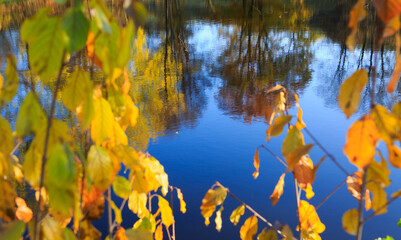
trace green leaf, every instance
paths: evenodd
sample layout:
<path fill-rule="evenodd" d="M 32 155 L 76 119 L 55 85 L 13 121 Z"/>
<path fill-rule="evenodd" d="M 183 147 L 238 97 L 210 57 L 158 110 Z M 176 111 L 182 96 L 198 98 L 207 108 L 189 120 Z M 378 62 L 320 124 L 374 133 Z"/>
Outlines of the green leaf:
<path fill-rule="evenodd" d="M 72 230 L 66 227 L 67 228 L 62 229 L 64 230 L 64 240 L 75 240 L 77 239 Z"/>
<path fill-rule="evenodd" d="M 161 212 L 161 216 L 163 224 L 167 227 L 167 228 L 174 223 L 174 218 L 172 212 L 172 211 L 167 200 L 160 196 L 158 196 L 158 205 Z"/>
<path fill-rule="evenodd" d="M 283 142 L 282 147 L 282 154 L 286 159 L 288 155 L 288 154 L 292 152 L 300 146 L 304 145 L 304 139 L 302 133 L 295 127 L 293 126 L 292 125 L 288 131 L 287 135 Z"/>
<path fill-rule="evenodd" d="M 124 199 L 127 199 L 131 193 L 131 189 L 130 184 L 127 179 L 121 176 L 117 176 L 114 180 L 112 186 L 113 184 L 113 189 L 115 194 L 120 197 Z"/>
<path fill-rule="evenodd" d="M 91 83 L 87 72 L 79 68 L 77 68 L 71 75 L 67 80 L 67 84 L 62 93 L 62 100 L 64 104 L 70 111 L 75 112 L 77 111 L 77 107 L 82 104 L 85 99 L 92 96 L 92 83 Z"/>
<path fill-rule="evenodd" d="M 109 102 L 103 98 L 99 98 L 94 101 L 94 116 L 92 120 L 91 132 L 91 136 L 94 142 L 98 145 L 100 145 L 109 138 L 113 132 L 113 128 L 114 116 L 111 109 Z"/>
<path fill-rule="evenodd" d="M 400 218 L 397 224 L 398 227 L 401 227 L 401 218 Z"/>
<path fill-rule="evenodd" d="M 16 60 L 14 56 L 10 54 L 10 55 L 7 56 L 7 66 L 5 70 L 5 77 L 6 81 L 4 85 L 5 86 L 0 86 L 2 88 L 0 91 L 1 103 L 6 103 L 12 100 L 17 92 L 19 83 L 19 78 L 17 73 L 16 64 Z"/>
<path fill-rule="evenodd" d="M 19 110 L 18 115 L 16 122 L 16 132 L 17 136 L 24 138 L 28 136 L 33 133 L 36 133 L 42 129 L 46 126 L 47 122 L 46 116 L 37 100 L 31 91 L 25 98 Z"/>
<path fill-rule="evenodd" d="M 66 3 L 68 1 L 66 0 L 54 0 L 54 2 L 55 2 L 62 5 Z"/>
<path fill-rule="evenodd" d="M 153 234 L 150 232 L 146 230 L 140 229 L 130 229 L 126 231 L 125 234 L 127 238 L 127 239 L 138 240 L 153 240 Z"/>
<path fill-rule="evenodd" d="M 63 55 L 67 38 L 65 33 L 62 28 L 61 23 L 61 19 L 57 17 L 48 17 L 47 15 L 49 11 L 48 9 L 43 9 L 31 19 L 25 21 L 21 28 L 21 39 L 30 45 L 28 51 L 30 65 L 33 71 L 41 77 L 42 81 L 47 82 L 58 73 L 61 67 L 63 59 Z"/>
<path fill-rule="evenodd" d="M 244 205 L 240 205 L 242 206 L 237 207 L 232 213 L 230 216 L 230 220 L 234 225 L 235 227 L 239 221 L 241 216 L 244 214 L 245 210 L 245 206 Z"/>
<path fill-rule="evenodd" d="M 12 222 L 7 224 L 3 224 L 2 228 L 0 231 L 0 239 L 11 240 L 17 240 L 21 239 L 23 234 L 25 230 L 25 225 L 23 221 L 14 221 Z"/>
<path fill-rule="evenodd" d="M 112 177 L 113 166 L 112 165 L 112 161 L 107 151 L 103 148 L 99 146 L 92 145 L 89 151 L 88 156 L 88 164 L 87 169 L 89 175 L 93 181 L 94 186 L 102 190 L 106 189 L 110 186 Z"/>
<path fill-rule="evenodd" d="M 270 137 L 274 137 L 280 135 L 282 132 L 284 127 L 291 121 L 292 117 L 293 116 L 280 116 L 275 119 L 273 124 L 270 126 L 266 132 L 267 137 L 267 141 L 269 141 Z"/>
<path fill-rule="evenodd" d="M 117 65 L 121 68 L 125 67 L 131 58 L 132 50 L 132 45 L 134 33 L 134 25 L 132 21 L 130 20 L 127 26 L 121 29 L 117 44 L 117 49 L 118 47 L 120 55 L 119 53 L 117 60 Z"/>
<path fill-rule="evenodd" d="M 156 223 L 155 219 L 152 214 L 149 214 L 148 216 L 141 219 L 140 219 L 136 222 L 135 223 L 133 227 L 135 229 L 141 229 L 146 230 L 153 233 L 155 231 L 156 227 Z"/>
<path fill-rule="evenodd" d="M 0 153 L 2 153 L 5 155 L 3 156 L 8 156 L 11 152 L 13 149 L 14 145 L 14 141 L 12 133 L 12 129 L 9 123 L 5 119 L 0 116 Z"/>
<path fill-rule="evenodd" d="M 78 4 L 76 7 L 68 9 L 66 13 L 64 14 L 62 22 L 62 26 L 68 36 L 67 49 L 70 53 L 72 53 L 83 48 L 86 42 L 89 30 L 89 22 L 82 10 L 82 4 Z M 61 1 L 67 1 L 63 0 Z"/>
<path fill-rule="evenodd" d="M 368 81 L 368 75 L 365 69 L 359 69 L 350 77 L 343 82 L 339 90 L 338 101 L 340 107 L 348 118 L 354 113 L 356 112 L 359 106 L 360 99 L 360 95 L 365 86 Z"/>
<path fill-rule="evenodd" d="M 50 155 L 46 163 L 46 174 L 45 183 L 53 185 L 62 188 L 69 184 L 74 180 L 76 172 L 75 163 L 71 150 L 66 146 L 60 145 L 62 144 L 58 144 L 51 149 Z"/>

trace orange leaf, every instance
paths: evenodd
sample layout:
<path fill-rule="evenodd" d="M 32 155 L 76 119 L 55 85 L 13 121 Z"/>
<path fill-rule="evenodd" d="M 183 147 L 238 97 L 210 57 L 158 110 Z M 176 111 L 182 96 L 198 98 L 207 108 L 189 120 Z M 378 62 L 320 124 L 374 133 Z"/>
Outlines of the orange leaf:
<path fill-rule="evenodd" d="M 253 177 L 256 179 L 258 177 L 259 173 L 260 162 L 258 150 L 257 148 L 255 151 L 254 159 L 254 163 L 253 163 L 256 170 L 255 171 L 253 174 Z"/>
<path fill-rule="evenodd" d="M 128 240 L 128 239 L 125 233 L 125 229 L 122 227 L 118 227 L 117 231 L 116 232 L 114 238 L 115 236 L 115 240 Z"/>
<path fill-rule="evenodd" d="M 180 211 L 183 213 L 187 212 L 186 211 L 186 204 L 183 198 L 183 193 L 182 195 L 181 189 L 177 188 L 176 187 L 177 192 L 177 196 L 180 202 Z"/>
<path fill-rule="evenodd" d="M 394 17 L 386 26 L 383 32 L 383 38 L 385 38 L 393 35 L 399 31 L 400 27 L 400 21 L 399 16 L 395 17 Z"/>
<path fill-rule="evenodd" d="M 241 240 L 253 240 L 253 239 L 257 232 L 258 227 L 257 224 L 258 221 L 256 216 L 251 216 L 245 221 L 240 230 L 240 236 Z"/>
<path fill-rule="evenodd" d="M 295 165 L 294 170 L 294 176 L 295 178 L 298 182 L 301 187 L 302 188 L 306 188 L 308 184 L 313 184 L 313 182 L 315 178 L 315 173 L 313 167 L 313 165 L 312 160 L 306 157 L 302 157 L 300 161 Z"/>
<path fill-rule="evenodd" d="M 159 224 L 156 229 L 155 232 L 155 240 L 163 240 L 163 235 L 162 224 Z"/>
<path fill-rule="evenodd" d="M 22 220 L 26 223 L 30 221 L 32 218 L 33 214 L 32 210 L 28 207 L 27 206 L 25 200 L 19 197 L 18 196 L 15 200 L 17 205 L 16 215 L 17 219 Z"/>
<path fill-rule="evenodd" d="M 290 152 L 287 158 L 287 165 L 288 163 L 287 171 L 289 171 L 293 170 L 295 165 L 307 154 L 308 154 L 311 149 L 313 146 L 313 144 L 308 144 L 306 145 L 302 145 L 297 147 L 294 151 Z"/>
<path fill-rule="evenodd" d="M 272 201 L 273 206 L 277 203 L 283 193 L 284 182 L 285 174 L 284 172 L 280 177 L 278 183 L 277 183 L 273 192 L 270 197 L 270 198 Z"/>
<path fill-rule="evenodd" d="M 347 186 L 348 190 L 351 194 L 356 200 L 360 201 L 361 197 L 361 189 L 360 185 L 355 177 L 349 176 L 348 176 L 346 180 L 347 184 Z"/>
<path fill-rule="evenodd" d="M 396 61 L 393 72 L 391 76 L 390 80 L 387 86 L 387 91 L 390 93 L 394 91 L 399 80 L 401 72 L 401 59 L 400 52 L 401 42 L 400 35 L 398 34 L 395 35 L 396 47 Z"/>
<path fill-rule="evenodd" d="M 386 24 L 390 22 L 394 17 L 398 16 L 401 12 L 401 0 L 373 0 L 373 4 L 380 19 L 382 19 Z"/>
<path fill-rule="evenodd" d="M 93 62 L 95 64 L 99 67 L 102 68 L 102 64 L 99 58 L 96 56 L 95 51 L 95 47 L 94 43 L 95 41 L 95 37 L 94 33 L 90 31 L 88 34 L 86 45 L 87 47 L 88 56 Z"/>
<path fill-rule="evenodd" d="M 358 27 L 358 23 L 363 20 L 366 16 L 366 11 L 364 8 L 365 1 L 363 0 L 357 0 L 359 1 L 355 4 L 350 13 L 350 17 L 348 25 L 348 27 L 354 30 L 354 29 Z"/>
<path fill-rule="evenodd" d="M 299 220 L 300 224 L 300 228 L 302 232 L 303 235 L 306 235 L 306 239 L 321 239 L 316 236 L 317 235 L 325 231 L 325 225 L 321 222 L 319 217 L 316 211 L 314 206 L 309 204 L 307 201 L 302 200 L 301 199 L 300 204 L 298 211 Z M 312 238 L 310 237 L 315 236 Z"/>
<path fill-rule="evenodd" d="M 349 129 L 347 133 L 346 143 L 344 147 L 344 154 L 348 157 L 349 161 L 358 167 L 363 168 L 369 164 L 373 158 L 375 154 L 375 149 L 379 136 L 379 134 L 377 130 L 374 122 L 369 115 L 365 115 L 359 120 L 353 123 Z"/>
<path fill-rule="evenodd" d="M 399 148 L 395 145 L 387 145 L 387 146 L 389 153 L 389 161 L 392 166 L 397 168 L 401 168 L 401 149 Z"/>

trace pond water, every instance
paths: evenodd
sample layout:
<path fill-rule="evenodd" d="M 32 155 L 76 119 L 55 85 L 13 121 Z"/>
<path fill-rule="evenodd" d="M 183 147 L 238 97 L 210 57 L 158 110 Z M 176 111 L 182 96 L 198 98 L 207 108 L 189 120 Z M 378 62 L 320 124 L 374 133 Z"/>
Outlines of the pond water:
<path fill-rule="evenodd" d="M 362 67 L 368 70 L 372 64 L 370 38 L 365 38 L 365 43 L 358 45 L 354 52 L 347 51 L 343 43 L 347 34 L 347 15 L 353 4 L 346 1 L 311 1 L 300 2 L 272 1 L 263 5 L 262 11 L 256 9 L 252 13 L 243 11 L 242 2 L 230 1 L 182 1 L 180 13 L 169 14 L 166 25 L 164 3 L 157 1 L 147 2 L 148 20 L 144 27 L 142 47 L 150 53 L 148 58 L 134 54 L 130 73 L 133 80 L 134 98 L 141 108 L 142 116 L 136 129 L 130 131 L 131 143 L 142 149 L 146 149 L 164 165 L 171 184 L 182 189 L 187 206 L 187 214 L 181 214 L 178 209 L 178 202 L 174 202 L 177 239 L 239 239 L 240 226 L 233 226 L 229 221 L 230 212 L 240 204 L 228 196 L 224 204 L 222 232 L 215 231 L 213 217 L 210 226 L 206 227 L 199 208 L 204 194 L 217 180 L 272 223 L 289 224 L 293 230 L 297 225 L 296 202 L 294 184 L 291 174 L 286 175 L 284 193 L 277 205 L 273 208 L 269 197 L 285 168 L 266 151 L 260 149 L 260 176 L 255 180 L 252 176 L 254 150 L 262 144 L 279 155 L 285 134 L 266 142 L 267 120 L 272 110 L 272 97 L 265 92 L 271 87 L 279 83 L 299 95 L 307 128 L 349 173 L 356 171 L 355 167 L 349 163 L 343 152 L 346 132 L 351 123 L 367 112 L 370 99 L 369 91 L 363 92 L 361 108 L 348 120 L 338 107 L 337 97 L 340 84 L 357 69 Z M 341 229 L 341 216 L 347 210 L 358 206 L 344 185 L 318 209 L 319 218 L 326 226 L 325 232 L 321 235 L 323 239 L 354 239 Z M 364 226 L 364 239 L 373 239 L 390 235 L 397 239 L 401 239 L 401 229 L 396 226 L 401 216 L 401 204 L 396 202 L 388 208 L 388 213 L 374 218 Z M 316 207 L 346 176 L 330 159 L 326 159 L 317 173 L 313 187 L 316 194 L 310 201 Z M 379 53 L 379 67 L 376 91 L 377 102 L 391 107 L 400 97 L 399 89 L 392 95 L 386 94 L 385 87 L 394 65 L 394 52 L 390 46 L 386 46 Z M 18 20 L 15 15 L 15 23 L 1 30 L 0 41 L 2 59 L 8 50 L 17 56 L 19 70 L 24 73 L 27 69 L 26 55 L 19 41 Z M 13 120 L 25 93 L 22 88 L 19 97 L 6 107 L 0 110 L 1 115 Z M 387 189 L 388 195 L 401 188 L 401 171 L 391 168 L 393 184 Z M 123 226 L 130 227 L 136 220 L 127 208 L 123 213 Z M 315 165 L 325 153 L 315 145 L 310 154 Z M 107 219 L 101 219 L 94 224 L 105 233 L 107 228 Z M 306 133 L 304 142 L 317 144 Z M 154 72 L 147 71 L 148 65 L 157 68 Z M 44 95 L 49 90 L 43 86 Z M 62 109 L 57 114 L 64 116 Z M 145 85 L 150 81 L 153 87 Z M 263 12 L 262 19 L 258 12 Z"/>

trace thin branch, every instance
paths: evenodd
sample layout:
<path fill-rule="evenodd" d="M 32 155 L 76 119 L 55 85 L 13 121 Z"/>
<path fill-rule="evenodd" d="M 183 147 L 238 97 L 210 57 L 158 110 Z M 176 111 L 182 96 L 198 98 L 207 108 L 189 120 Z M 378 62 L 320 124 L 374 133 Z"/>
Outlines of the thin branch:
<path fill-rule="evenodd" d="M 380 211 L 386 208 L 397 199 L 399 198 L 398 195 L 397 197 L 393 197 L 383 205 L 380 207 L 374 212 L 365 218 L 362 222 L 364 225 L 364 223 L 380 213 Z"/>
<path fill-rule="evenodd" d="M 347 179 L 346 179 L 343 181 L 333 190 L 317 205 L 316 210 L 322 206 L 323 204 L 324 203 L 337 191 L 346 183 Z"/>
<path fill-rule="evenodd" d="M 365 167 L 364 170 L 361 188 L 361 200 L 360 200 L 358 209 L 359 215 L 357 232 L 356 237 L 357 240 L 362 240 L 363 224 L 363 212 L 364 212 L 363 208 L 365 197 L 366 188 L 367 172 L 367 168 L 369 167 Z"/>
<path fill-rule="evenodd" d="M 295 180 L 295 176 L 294 179 L 295 189 L 296 195 L 297 207 L 297 211 L 299 215 L 300 202 L 301 192 L 299 188 L 298 189 L 298 184 L 296 178 Z M 298 223 L 300 228 L 299 235 L 299 240 L 302 240 L 302 232 L 301 219 L 298 215 Z"/>
<path fill-rule="evenodd" d="M 60 67 L 55 87 L 53 94 L 52 99 L 50 110 L 47 119 L 47 124 L 45 140 L 41 166 L 40 182 L 39 191 L 39 197 L 37 206 L 38 212 L 35 216 L 35 232 L 34 239 L 37 240 L 39 239 L 40 226 L 40 222 L 38 221 L 40 217 L 40 207 L 42 199 L 42 195 L 41 191 L 43 187 L 44 176 L 45 166 L 47 158 L 46 155 L 47 155 L 49 139 L 52 120 L 55 110 L 55 106 L 57 97 L 57 93 L 60 87 L 62 71 L 64 67 L 64 59 L 66 51 L 67 50 L 64 50 L 62 56 L 62 61 L 63 61 Z"/>
<path fill-rule="evenodd" d="M 216 185 L 217 185 L 225 189 L 230 196 L 243 205 L 250 211 L 258 218 L 265 223 L 271 228 L 275 230 L 278 234 L 284 237 L 286 237 L 281 230 L 277 229 L 273 224 L 268 221 L 262 216 L 247 204 L 241 200 L 231 192 L 230 192 L 228 188 L 224 187 L 221 183 L 217 182 L 216 181 Z"/>
<path fill-rule="evenodd" d="M 113 239 L 112 232 L 113 234 L 112 221 L 112 216 L 111 199 L 111 187 L 109 187 L 107 191 L 107 198 L 108 202 L 107 207 L 108 205 L 108 219 L 109 235 L 110 239 Z"/>
<path fill-rule="evenodd" d="M 348 176 L 350 175 L 339 163 L 332 154 L 329 153 L 326 149 L 314 136 L 306 127 L 304 129 L 307 134 L 309 135 L 319 148 L 321 148 L 326 155 L 333 161 L 342 172 Z"/>
<path fill-rule="evenodd" d="M 282 164 L 287 168 L 289 166 L 284 162 L 286 161 L 284 161 L 273 152 L 265 146 L 263 144 L 259 146 L 259 148 L 261 147 L 265 149 L 266 150 L 271 154 Z"/>

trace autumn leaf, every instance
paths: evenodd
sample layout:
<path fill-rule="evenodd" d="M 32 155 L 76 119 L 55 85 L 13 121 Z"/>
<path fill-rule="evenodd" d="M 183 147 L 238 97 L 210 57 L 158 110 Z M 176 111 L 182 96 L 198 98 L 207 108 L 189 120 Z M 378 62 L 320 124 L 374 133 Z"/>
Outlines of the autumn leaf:
<path fill-rule="evenodd" d="M 401 26 L 400 25 L 400 21 L 399 16 L 396 16 L 388 23 L 383 31 L 383 38 L 385 38 L 394 35 L 396 33 L 397 33 Z"/>
<path fill-rule="evenodd" d="M 355 208 L 347 211 L 343 214 L 342 220 L 342 224 L 343 228 L 348 234 L 352 235 L 356 235 L 357 233 L 358 225 L 359 213 Z"/>
<path fill-rule="evenodd" d="M 371 203 L 372 203 L 371 207 L 375 212 L 376 216 L 377 215 L 383 214 L 387 212 L 387 208 L 383 207 L 387 202 L 387 194 L 384 189 L 381 185 L 375 182 L 369 182 L 366 184 L 366 188 L 373 194 L 373 197 Z"/>
<path fill-rule="evenodd" d="M 294 170 L 294 176 L 298 183 L 303 188 L 304 188 L 309 184 L 313 184 L 315 177 L 315 172 L 313 168 L 313 163 L 311 159 L 310 158 L 302 157 L 300 161 L 295 165 Z"/>
<path fill-rule="evenodd" d="M 300 225 L 300 229 L 301 229 L 303 235 L 308 239 L 320 239 L 319 234 L 325 231 L 325 225 L 321 222 L 319 217 L 316 211 L 314 206 L 310 205 L 307 201 L 301 200 L 300 205 L 298 209 L 298 213 Z"/>
<path fill-rule="evenodd" d="M 31 220 L 33 216 L 33 212 L 32 211 L 26 204 L 25 200 L 19 197 L 18 196 L 15 200 L 15 201 L 17 205 L 16 215 L 17 219 L 22 220 L 26 223 L 30 221 Z"/>
<path fill-rule="evenodd" d="M 302 134 L 299 129 L 293 126 L 291 126 L 288 131 L 287 134 L 287 135 L 283 142 L 282 147 L 282 154 L 284 158 L 287 158 L 288 155 L 300 146 L 304 145 L 304 138 Z"/>
<path fill-rule="evenodd" d="M 346 143 L 344 147 L 344 154 L 348 157 L 349 161 L 358 167 L 363 168 L 369 164 L 373 158 L 375 154 L 375 149 L 379 136 L 379 134 L 377 130 L 374 122 L 369 115 L 365 115 L 359 120 L 353 123 L 349 129 L 347 133 Z"/>
<path fill-rule="evenodd" d="M 17 63 L 15 58 L 14 55 L 9 54 L 8 56 L 7 54 L 7 66 L 5 70 L 5 77 L 6 81 L 4 85 L 0 84 L 0 103 L 6 103 L 12 100 L 16 94 L 18 89 L 19 83 L 19 79 L 17 70 L 16 65 L 17 67 Z"/>
<path fill-rule="evenodd" d="M 366 0 L 358 0 L 357 2 L 352 9 L 350 13 L 350 18 L 349 20 L 348 27 L 351 28 L 351 34 L 347 37 L 346 44 L 348 48 L 352 51 L 354 50 L 356 34 L 357 34 L 358 24 L 361 21 L 366 17 L 366 10 L 364 9 L 365 1 Z"/>
<path fill-rule="evenodd" d="M 397 118 L 394 114 L 389 112 L 386 108 L 380 105 L 375 105 L 373 109 L 372 107 L 371 113 L 371 117 L 374 122 L 375 122 L 377 130 L 378 130 L 381 141 L 382 140 L 388 144 L 392 144 L 397 138 L 399 138 L 401 130 L 400 129 L 399 122 Z"/>
<path fill-rule="evenodd" d="M 116 176 L 112 184 L 114 192 L 116 195 L 124 199 L 128 199 L 129 196 L 131 192 L 131 189 L 129 181 L 124 177 L 120 176 Z"/>
<path fill-rule="evenodd" d="M 257 236 L 257 240 L 278 240 L 278 238 L 277 234 L 275 230 L 271 228 L 272 229 L 267 230 L 267 228 L 264 228 L 261 233 Z"/>
<path fill-rule="evenodd" d="M 258 177 L 259 173 L 260 162 L 258 149 L 256 149 L 255 152 L 254 159 L 254 163 L 253 163 L 256 170 L 255 171 L 253 174 L 253 177 L 256 179 Z"/>
<path fill-rule="evenodd" d="M 313 146 L 313 144 L 309 144 L 305 145 L 302 145 L 298 147 L 288 155 L 287 160 L 287 162 L 288 166 L 286 171 L 291 171 L 293 170 L 295 166 L 305 155 L 309 153 L 309 152 Z"/>
<path fill-rule="evenodd" d="M 47 122 L 46 116 L 41 107 L 34 94 L 35 93 L 29 92 L 25 98 L 18 112 L 18 116 L 16 122 L 16 133 L 19 137 L 24 138 L 28 136 L 33 133 L 36 133 L 46 126 Z"/>
<path fill-rule="evenodd" d="M 148 214 L 148 210 L 146 206 L 147 202 L 147 197 L 145 193 L 139 193 L 133 190 L 129 197 L 128 202 L 128 206 L 131 211 L 136 214 L 139 218 L 143 218 L 144 217 Z"/>
<path fill-rule="evenodd" d="M 114 127 L 114 116 L 110 106 L 109 102 L 103 98 L 99 98 L 94 101 L 94 116 L 92 120 L 91 133 L 92 140 L 98 145 L 101 145 L 105 141 L 110 138 L 113 133 Z"/>
<path fill-rule="evenodd" d="M 365 69 L 361 69 L 356 71 L 353 75 L 345 80 L 340 87 L 339 92 L 338 99 L 339 105 L 342 110 L 348 118 L 354 113 L 356 112 L 359 106 L 360 100 L 360 96 L 361 92 L 368 81 L 368 75 Z"/>
<path fill-rule="evenodd" d="M 256 216 L 252 216 L 248 218 L 241 227 L 240 232 L 240 236 L 241 240 L 253 240 L 254 236 L 256 235 L 258 227 L 257 224 L 258 221 Z"/>
<path fill-rule="evenodd" d="M 399 0 L 373 0 L 373 6 L 375 7 L 377 14 L 381 20 L 383 20 L 387 25 L 394 17 L 398 16 L 401 12 L 401 1 Z"/>
<path fill-rule="evenodd" d="M 156 229 L 155 232 L 154 236 L 155 240 L 163 240 L 163 233 L 162 226 L 163 225 L 159 224 Z"/>
<path fill-rule="evenodd" d="M 222 222 L 221 213 L 223 210 L 224 209 L 222 205 L 217 212 L 216 210 L 216 217 L 215 219 L 216 229 L 219 233 L 220 232 L 222 227 Z"/>
<path fill-rule="evenodd" d="M 172 212 L 172 211 L 167 200 L 160 196 L 158 196 L 158 205 L 161 212 L 161 216 L 163 224 L 167 227 L 167 228 L 174 223 L 174 218 Z"/>
<path fill-rule="evenodd" d="M 390 78 L 389 82 L 387 86 L 387 91 L 390 93 L 394 91 L 399 80 L 401 72 L 401 55 L 400 51 L 401 43 L 401 39 L 399 34 L 396 34 L 395 36 L 396 50 L 395 57 L 396 59 L 394 69 Z M 399 23 L 399 17 L 397 17 L 398 21 Z"/>
<path fill-rule="evenodd" d="M 389 154 L 389 161 L 392 166 L 397 168 L 401 168 L 401 149 L 395 145 L 388 144 L 387 147 Z"/>
<path fill-rule="evenodd" d="M 280 177 L 278 183 L 277 183 L 273 192 L 270 197 L 270 198 L 272 201 L 273 206 L 277 203 L 283 193 L 284 182 L 285 174 L 284 172 Z"/>
<path fill-rule="evenodd" d="M 296 101 L 296 105 L 298 109 L 297 117 L 297 121 L 295 126 L 300 130 L 301 130 L 306 127 L 306 124 L 304 123 L 302 118 L 303 112 L 300 106 L 299 102 L 299 98 L 297 94 L 295 93 L 293 93 L 294 97 Z"/>
<path fill-rule="evenodd" d="M 182 195 L 181 189 L 177 188 L 176 187 L 177 195 L 177 196 L 180 202 L 180 211 L 185 214 L 186 212 L 186 204 L 183 198 L 183 193 Z"/>
<path fill-rule="evenodd" d="M 280 116 L 275 119 L 273 124 L 271 125 L 270 126 L 266 132 L 267 137 L 266 141 L 269 141 L 270 137 L 274 137 L 280 135 L 282 132 L 285 126 L 291 121 L 292 117 L 293 116 L 288 116 L 282 115 L 284 116 Z"/>
<path fill-rule="evenodd" d="M 70 111 L 75 112 L 77 111 L 77 107 L 80 106 L 85 99 L 88 95 L 92 91 L 92 84 L 90 81 L 89 76 L 87 72 L 79 68 L 77 68 L 71 75 L 67 80 L 67 86 L 63 89 L 62 94 L 62 100 L 64 104 Z"/>
<path fill-rule="evenodd" d="M 217 206 L 223 203 L 227 195 L 227 191 L 226 189 L 221 187 L 218 187 L 214 189 L 209 189 L 202 201 L 201 209 L 205 209 L 213 206 Z"/>
<path fill-rule="evenodd" d="M 112 172 L 113 170 L 112 165 L 112 161 L 106 149 L 96 145 L 92 145 L 89 151 L 88 156 L 88 165 L 87 169 L 89 176 L 91 176 L 94 185 L 98 188 L 104 190 L 110 186 L 112 178 Z"/>
<path fill-rule="evenodd" d="M 230 221 L 234 224 L 235 227 L 239 221 L 241 216 L 244 214 L 245 210 L 245 207 L 246 206 L 242 205 L 238 207 L 231 213 L 230 217 Z"/>

